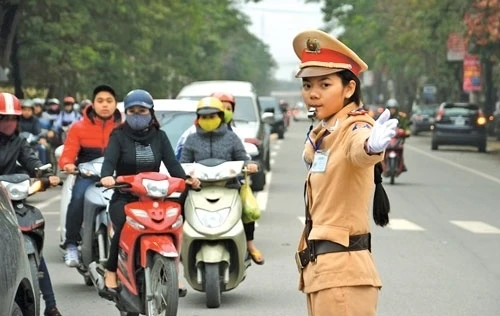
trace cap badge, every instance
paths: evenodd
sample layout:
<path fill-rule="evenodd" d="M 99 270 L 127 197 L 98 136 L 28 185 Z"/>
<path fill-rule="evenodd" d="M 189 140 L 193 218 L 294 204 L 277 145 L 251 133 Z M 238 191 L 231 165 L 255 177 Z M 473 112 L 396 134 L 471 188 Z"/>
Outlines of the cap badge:
<path fill-rule="evenodd" d="M 320 53 L 320 44 L 318 39 L 309 38 L 306 42 L 306 49 L 305 51 L 309 53 L 316 53 L 316 54 Z"/>

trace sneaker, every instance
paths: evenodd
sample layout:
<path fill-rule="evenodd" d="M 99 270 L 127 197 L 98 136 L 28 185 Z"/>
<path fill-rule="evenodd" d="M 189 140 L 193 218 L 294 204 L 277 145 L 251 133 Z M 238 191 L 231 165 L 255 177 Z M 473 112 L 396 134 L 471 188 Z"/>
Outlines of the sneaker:
<path fill-rule="evenodd" d="M 68 267 L 78 267 L 80 264 L 79 259 L 79 255 L 77 246 L 69 244 L 66 247 L 65 262 Z"/>
<path fill-rule="evenodd" d="M 62 316 L 62 314 L 58 311 L 57 307 L 53 307 L 49 309 L 45 309 L 44 316 Z"/>

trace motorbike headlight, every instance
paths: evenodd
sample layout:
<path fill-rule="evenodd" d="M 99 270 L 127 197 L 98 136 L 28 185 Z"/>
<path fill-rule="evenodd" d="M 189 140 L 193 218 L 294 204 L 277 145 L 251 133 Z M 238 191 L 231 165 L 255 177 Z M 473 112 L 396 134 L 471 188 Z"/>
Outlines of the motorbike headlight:
<path fill-rule="evenodd" d="M 30 180 L 26 180 L 19 183 L 12 183 L 4 181 L 1 181 L 1 182 L 7 190 L 9 194 L 9 198 L 13 201 L 17 201 L 26 199 L 28 196 L 30 184 Z"/>
<path fill-rule="evenodd" d="M 195 208 L 195 212 L 199 220 L 205 227 L 212 228 L 216 228 L 222 225 L 226 220 L 229 214 L 230 210 L 230 208 L 225 208 L 215 211 L 208 211 L 203 209 L 197 208 Z"/>
<path fill-rule="evenodd" d="M 169 188 L 169 184 L 168 180 L 159 180 L 143 179 L 142 181 L 142 185 L 146 188 L 147 194 L 148 196 L 156 198 L 165 197 L 167 196 L 168 188 Z"/>

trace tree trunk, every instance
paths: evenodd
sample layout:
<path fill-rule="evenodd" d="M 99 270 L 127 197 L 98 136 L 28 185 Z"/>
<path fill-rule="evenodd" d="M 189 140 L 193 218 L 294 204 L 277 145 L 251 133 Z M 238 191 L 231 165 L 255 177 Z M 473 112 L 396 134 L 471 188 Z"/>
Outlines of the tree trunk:
<path fill-rule="evenodd" d="M 22 89 L 22 79 L 19 60 L 18 55 L 19 44 L 18 43 L 18 38 L 17 34 L 16 34 L 13 40 L 12 45 L 11 61 L 12 69 L 12 76 L 15 90 L 15 94 L 18 98 L 23 99 L 24 97 L 24 93 Z"/>
<path fill-rule="evenodd" d="M 492 114 L 495 110 L 495 93 L 493 83 L 493 67 L 492 63 L 488 57 L 483 60 L 484 82 L 484 87 L 485 99 L 484 110 L 486 115 Z"/>
<path fill-rule="evenodd" d="M 8 67 L 14 38 L 17 32 L 17 28 L 19 21 L 19 4 L 7 6 L 4 12 L 3 19 L 0 30 L 0 66 L 4 67 Z"/>

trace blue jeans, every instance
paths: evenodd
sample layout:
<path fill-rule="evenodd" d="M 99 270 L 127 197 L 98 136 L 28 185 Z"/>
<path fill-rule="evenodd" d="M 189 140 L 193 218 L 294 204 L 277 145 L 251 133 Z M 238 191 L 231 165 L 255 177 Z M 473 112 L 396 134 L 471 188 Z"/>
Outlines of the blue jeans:
<path fill-rule="evenodd" d="M 42 274 L 41 278 L 38 280 L 39 282 L 40 291 L 42 295 L 45 302 L 46 309 L 50 309 L 56 307 L 55 297 L 49 273 L 43 255 L 40 260 L 39 270 Z"/>
<path fill-rule="evenodd" d="M 39 159 L 42 163 L 44 165 L 48 163 L 49 162 L 47 150 L 44 145 L 38 144 L 37 146 Z"/>
<path fill-rule="evenodd" d="M 68 206 L 66 217 L 66 245 L 71 244 L 76 246 L 80 238 L 80 230 L 82 225 L 84 212 L 84 198 L 86 190 L 89 186 L 94 184 L 97 180 L 97 178 L 86 178 L 78 176 L 73 187 L 72 192 L 72 196 L 70 202 Z"/>

